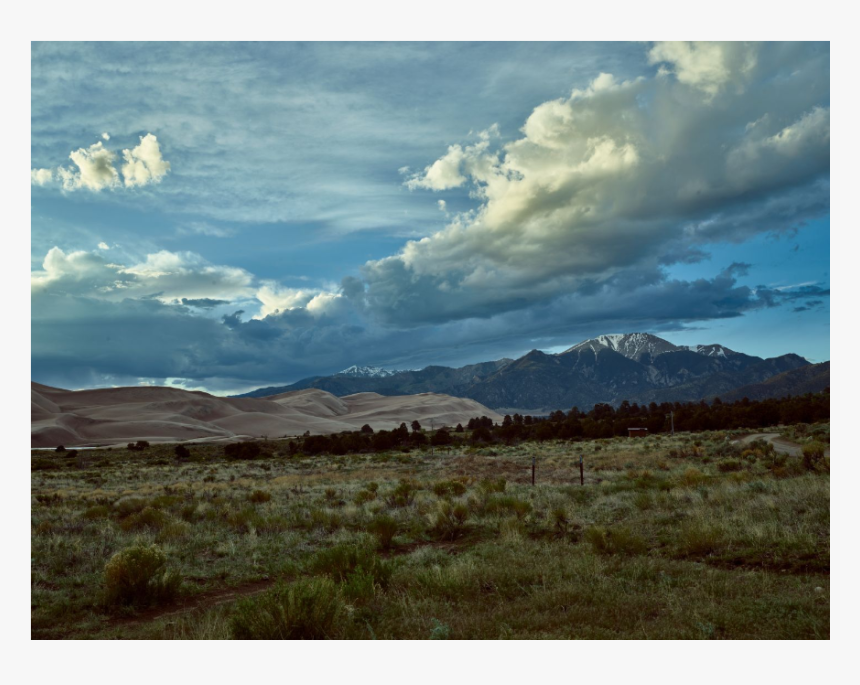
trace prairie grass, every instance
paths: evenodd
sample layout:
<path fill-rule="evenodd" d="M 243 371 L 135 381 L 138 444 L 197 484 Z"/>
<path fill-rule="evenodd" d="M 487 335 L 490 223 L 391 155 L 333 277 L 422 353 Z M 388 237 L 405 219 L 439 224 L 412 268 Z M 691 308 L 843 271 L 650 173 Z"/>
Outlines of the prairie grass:
<path fill-rule="evenodd" d="M 84 467 L 60 454 L 34 453 L 31 487 L 31 636 L 37 638 L 159 638 L 298 637 L 459 639 L 464 638 L 829 638 L 829 458 L 821 452 L 828 426 L 804 428 L 807 458 L 773 454 L 761 445 L 738 446 L 726 432 L 568 443 L 554 442 L 430 452 L 293 457 L 279 441 L 268 441 L 257 460 L 228 460 L 217 445 L 194 445 L 178 464 L 172 444 L 136 449 L 91 450 Z M 579 455 L 585 458 L 585 486 L 579 484 Z M 531 458 L 537 459 L 537 485 L 531 486 Z"/>

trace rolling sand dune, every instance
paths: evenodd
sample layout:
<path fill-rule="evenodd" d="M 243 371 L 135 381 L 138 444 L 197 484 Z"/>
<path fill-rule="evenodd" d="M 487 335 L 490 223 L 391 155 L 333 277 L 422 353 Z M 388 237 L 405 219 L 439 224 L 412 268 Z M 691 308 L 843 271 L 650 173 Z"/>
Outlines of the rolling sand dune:
<path fill-rule="evenodd" d="M 137 387 L 71 391 L 31 383 L 31 447 L 78 446 L 123 444 L 139 440 L 155 442 L 202 441 L 226 441 L 267 436 L 271 438 L 298 435 L 308 431 L 313 434 L 328 434 L 357 429 L 367 423 L 376 430 L 393 428 L 417 419 L 426 428 L 467 422 L 472 417 L 485 415 L 500 423 L 502 417 L 475 401 L 432 393 L 391 397 L 370 393 L 361 393 L 340 398 L 319 389 L 307 389 L 261 398 L 222 398 L 203 393 L 164 387 Z"/>

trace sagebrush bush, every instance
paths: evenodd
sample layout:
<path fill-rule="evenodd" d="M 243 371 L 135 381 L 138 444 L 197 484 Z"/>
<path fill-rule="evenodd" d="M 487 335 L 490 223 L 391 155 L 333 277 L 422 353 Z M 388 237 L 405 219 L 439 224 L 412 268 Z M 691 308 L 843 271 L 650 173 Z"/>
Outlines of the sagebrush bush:
<path fill-rule="evenodd" d="M 462 536 L 466 530 L 466 523 L 469 514 L 469 510 L 467 506 L 462 503 L 454 504 L 448 501 L 440 501 L 438 508 L 433 521 L 433 531 L 439 538 L 452 541 Z"/>
<path fill-rule="evenodd" d="M 734 459 L 727 459 L 718 463 L 717 467 L 720 472 L 734 472 L 739 471 L 743 469 L 743 464 L 741 461 Z"/>
<path fill-rule="evenodd" d="M 417 484 L 410 480 L 406 479 L 402 479 L 391 493 L 386 499 L 386 503 L 391 507 L 396 508 L 402 508 L 410 506 L 414 501 L 415 494 L 418 488 Z"/>
<path fill-rule="evenodd" d="M 261 595 L 243 600 L 237 603 L 230 625 L 231 636 L 235 639 L 330 639 L 337 637 L 341 621 L 346 612 L 340 589 L 330 578 L 317 577 L 280 585 Z"/>
<path fill-rule="evenodd" d="M 448 480 L 435 483 L 432 488 L 433 492 L 439 497 L 454 496 L 458 496 L 463 494 L 466 492 L 467 488 L 465 484 L 459 481 L 453 480 Z"/>
<path fill-rule="evenodd" d="M 819 441 L 815 441 L 803 446 L 802 450 L 803 458 L 803 465 L 806 470 L 817 470 L 823 465 L 825 452 L 827 445 Z"/>
<path fill-rule="evenodd" d="M 388 586 L 394 568 L 392 562 L 387 562 L 383 560 L 372 550 L 362 546 L 343 544 L 322 550 L 316 554 L 309 564 L 309 568 L 315 575 L 326 574 L 339 581 L 345 581 L 350 574 L 360 569 L 366 571 L 374 578 L 374 582 L 384 589 Z"/>
<path fill-rule="evenodd" d="M 135 545 L 117 553 L 106 563 L 104 571 L 105 595 L 106 604 L 110 606 L 141 606 L 171 601 L 177 594 L 181 585 L 181 577 L 177 571 L 168 568 L 165 554 L 156 546 Z"/>
<path fill-rule="evenodd" d="M 388 550 L 392 547 L 393 539 L 397 534 L 399 530 L 399 523 L 394 517 L 384 514 L 380 514 L 370 521 L 368 525 L 368 531 L 376 537 L 380 547 L 384 550 Z"/>
<path fill-rule="evenodd" d="M 272 498 L 271 494 L 268 492 L 259 489 L 254 491 L 248 496 L 248 500 L 253 503 L 264 503 L 270 501 Z"/>
<path fill-rule="evenodd" d="M 124 518 L 120 521 L 120 526 L 122 530 L 127 532 L 134 531 L 145 531 L 143 530 L 157 531 L 161 530 L 170 520 L 169 516 L 160 510 L 149 506 L 139 512 L 130 515 Z"/>
<path fill-rule="evenodd" d="M 681 476 L 681 484 L 691 487 L 694 487 L 704 482 L 708 477 L 695 467 L 688 467 Z"/>

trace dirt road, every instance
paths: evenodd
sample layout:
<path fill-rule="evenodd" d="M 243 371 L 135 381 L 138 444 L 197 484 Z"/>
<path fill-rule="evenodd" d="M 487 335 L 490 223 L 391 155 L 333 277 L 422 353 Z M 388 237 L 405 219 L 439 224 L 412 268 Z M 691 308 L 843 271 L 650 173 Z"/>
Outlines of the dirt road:
<path fill-rule="evenodd" d="M 797 457 L 802 456 L 802 447 L 798 444 L 785 439 L 776 433 L 758 433 L 746 436 L 739 441 L 743 444 L 747 444 L 757 439 L 762 439 L 773 444 L 774 448 L 778 452 Z M 829 446 L 825 451 L 826 457 L 830 455 Z"/>

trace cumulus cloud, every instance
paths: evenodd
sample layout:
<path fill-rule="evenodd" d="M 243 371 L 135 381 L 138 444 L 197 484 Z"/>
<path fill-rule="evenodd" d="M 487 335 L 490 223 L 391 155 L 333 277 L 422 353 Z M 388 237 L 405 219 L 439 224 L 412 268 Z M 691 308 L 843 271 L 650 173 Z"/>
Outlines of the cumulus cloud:
<path fill-rule="evenodd" d="M 139 145 L 131 149 L 123 149 L 122 182 L 115 166 L 117 154 L 104 146 L 103 142 L 99 141 L 86 148 L 80 148 L 70 153 L 69 157 L 75 166 L 57 167 L 56 172 L 64 190 L 69 191 L 84 189 L 97 192 L 106 189 L 112 189 L 123 185 L 127 187 L 142 186 L 160 182 L 170 169 L 170 163 L 163 159 L 158 141 L 155 135 L 149 133 L 141 137 Z M 31 174 L 31 183 L 39 185 L 44 185 L 52 180 L 53 172 L 49 169 L 32 169 Z M 102 133 L 103 141 L 108 141 L 111 137 L 106 133 Z"/>
<path fill-rule="evenodd" d="M 126 186 L 140 186 L 152 183 L 159 183 L 163 177 L 170 169 L 170 163 L 163 159 L 157 137 L 150 133 L 140 138 L 140 144 L 132 149 L 122 150 L 125 163 L 122 167 L 123 180 Z"/>
<path fill-rule="evenodd" d="M 186 299 L 211 298 L 232 301 L 254 297 L 253 276 L 243 269 L 221 265 L 213 265 L 194 253 L 161 251 L 147 255 L 142 261 L 127 265 L 109 262 L 101 253 L 101 248 L 98 252 L 76 251 L 68 253 L 58 247 L 53 247 L 47 254 L 40 270 L 31 272 L 31 292 L 35 294 L 72 294 L 100 300 L 119 301 L 131 298 L 152 298 L 165 302 Z"/>
<path fill-rule="evenodd" d="M 97 247 L 102 250 L 106 250 L 110 249 L 109 245 L 108 245 L 104 242 L 100 242 Z"/>
<path fill-rule="evenodd" d="M 409 241 L 398 254 L 364 264 L 362 302 L 387 323 L 406 325 L 492 315 L 577 291 L 629 271 L 652 279 L 658 267 L 705 258 L 708 244 L 744 241 L 761 232 L 789 231 L 805 220 L 827 214 L 829 203 L 829 107 L 814 102 L 815 89 L 804 86 L 821 78 L 821 64 L 804 62 L 801 53 L 770 55 L 771 46 L 755 44 L 684 44 L 656 44 L 649 52 L 650 61 L 670 66 L 674 73 L 623 81 L 603 72 L 568 97 L 539 104 L 523 124 L 520 136 L 497 147 L 493 130 L 482 133 L 474 144 L 451 144 L 443 156 L 406 181 L 408 188 L 438 192 L 465 187 L 478 202 L 473 210 L 454 216 L 445 228 L 425 238 Z M 704 97 L 690 97 L 691 88 Z"/>
<path fill-rule="evenodd" d="M 93 191 L 99 191 L 105 188 L 115 187 L 119 182 L 118 174 L 113 165 L 117 155 L 103 146 L 100 141 L 87 148 L 81 148 L 70 153 L 69 157 L 77 168 L 67 167 L 58 167 L 57 172 L 65 190 L 76 190 L 84 188 Z"/>
<path fill-rule="evenodd" d="M 31 185 L 43 186 L 49 183 L 53 180 L 53 172 L 51 169 L 42 168 L 38 169 L 31 169 Z"/>
<path fill-rule="evenodd" d="M 651 64 L 660 63 L 665 64 L 662 74 L 673 72 L 679 82 L 700 90 L 708 99 L 713 98 L 722 89 L 730 84 L 741 85 L 745 76 L 755 68 L 757 59 L 757 46 L 744 42 L 667 41 L 656 43 L 647 54 Z"/>

